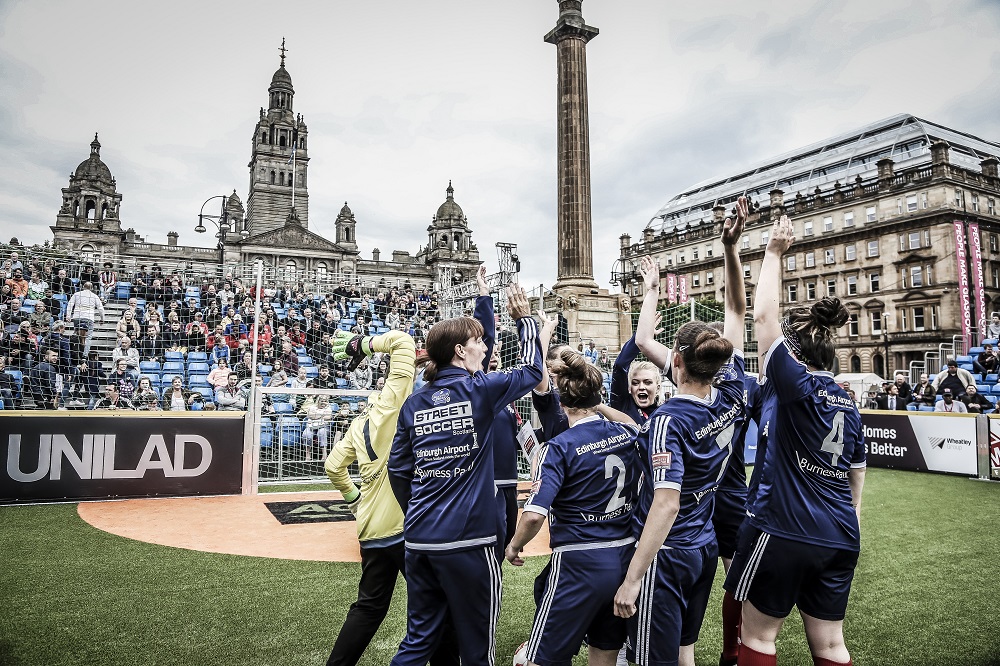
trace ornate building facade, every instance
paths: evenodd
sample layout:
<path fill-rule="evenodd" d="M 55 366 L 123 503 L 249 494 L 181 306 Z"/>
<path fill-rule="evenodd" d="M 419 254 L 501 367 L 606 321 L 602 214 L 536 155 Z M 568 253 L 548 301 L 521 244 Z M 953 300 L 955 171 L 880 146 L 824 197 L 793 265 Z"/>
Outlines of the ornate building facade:
<path fill-rule="evenodd" d="M 123 229 L 120 213 L 122 198 L 110 169 L 102 160 L 96 134 L 89 157 L 78 165 L 62 195 L 62 203 L 52 230 L 54 246 L 93 261 L 113 260 L 119 269 L 130 270 L 146 262 L 204 273 L 218 271 L 220 262 L 229 270 L 244 274 L 253 262 L 263 261 L 268 278 L 319 284 L 337 278 L 368 286 L 406 284 L 416 287 L 442 287 L 472 279 L 481 262 L 466 215 L 454 198 L 454 189 L 449 181 L 445 198 L 427 228 L 428 242 L 414 253 L 393 249 L 385 259 L 377 248 L 370 259 L 361 259 L 357 234 L 358 220 L 346 201 L 334 222 L 335 236 L 331 240 L 309 230 L 308 202 L 308 131 L 303 117 L 293 112 L 294 87 L 285 65 L 284 42 L 280 62 L 268 89 L 268 109 L 261 108 L 253 134 L 249 189 L 246 208 L 236 191 L 224 198 L 219 217 L 228 231 L 217 249 L 178 245 L 178 232 L 168 232 L 166 244 L 148 242 L 131 228 Z"/>
<path fill-rule="evenodd" d="M 838 372 L 872 372 L 884 376 L 897 370 L 917 370 L 926 360 L 929 373 L 939 372 L 940 353 L 959 353 L 980 341 L 982 321 L 1000 309 L 1000 181 L 997 174 L 1000 145 L 910 115 L 899 115 L 752 166 L 737 175 L 701 183 L 672 198 L 649 223 L 637 244 L 624 234 L 615 276 L 633 296 L 641 295 L 641 278 L 635 281 L 638 258 L 646 254 L 658 259 L 663 283 L 684 281 L 688 298 L 710 297 L 722 302 L 724 293 L 721 224 L 738 197 L 745 192 L 755 204 L 740 245 L 748 295 L 754 289 L 773 220 L 786 213 L 792 220 L 797 240 L 783 262 L 783 306 L 807 305 L 827 295 L 841 297 L 852 316 L 838 336 Z M 983 277 L 982 295 L 976 288 L 977 273 Z M 669 295 L 666 283 L 660 294 Z"/>

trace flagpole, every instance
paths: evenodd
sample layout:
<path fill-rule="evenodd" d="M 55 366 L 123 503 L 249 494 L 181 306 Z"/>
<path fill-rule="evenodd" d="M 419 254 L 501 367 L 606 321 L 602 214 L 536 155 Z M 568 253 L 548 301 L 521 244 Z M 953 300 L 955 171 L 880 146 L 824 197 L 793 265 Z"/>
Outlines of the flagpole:
<path fill-rule="evenodd" d="M 295 206 L 295 202 L 296 168 L 296 148 L 293 142 L 292 153 L 292 167 L 293 165 L 292 174 L 292 209 L 294 210 Z"/>

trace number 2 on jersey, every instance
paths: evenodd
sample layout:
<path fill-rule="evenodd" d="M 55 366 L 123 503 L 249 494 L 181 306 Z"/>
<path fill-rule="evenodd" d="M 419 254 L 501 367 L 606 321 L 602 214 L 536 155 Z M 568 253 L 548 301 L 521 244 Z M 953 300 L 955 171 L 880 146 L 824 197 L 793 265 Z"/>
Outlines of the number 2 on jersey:
<path fill-rule="evenodd" d="M 626 478 L 626 468 L 624 463 L 618 455 L 610 454 L 605 459 L 605 479 L 610 479 L 615 472 L 618 472 L 615 491 L 606 508 L 605 513 L 610 513 L 624 506 L 626 500 L 623 494 Z"/>

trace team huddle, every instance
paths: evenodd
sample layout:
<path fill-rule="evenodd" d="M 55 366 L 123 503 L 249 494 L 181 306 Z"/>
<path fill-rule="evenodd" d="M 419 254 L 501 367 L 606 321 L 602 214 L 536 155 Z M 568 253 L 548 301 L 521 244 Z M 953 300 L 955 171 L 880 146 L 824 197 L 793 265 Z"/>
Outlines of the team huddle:
<path fill-rule="evenodd" d="M 413 391 L 415 368 L 412 341 L 402 334 L 337 339 L 341 355 L 359 360 L 377 350 L 393 354 L 387 386 L 329 456 L 326 470 L 357 516 L 363 564 L 358 601 L 352 606 L 327 664 L 356 664 L 385 615 L 398 573 L 407 581 L 407 631 L 392 665 L 492 664 L 501 601 L 502 559 L 520 566 L 522 551 L 547 521 L 552 557 L 534 583 L 536 611 L 532 630 L 514 662 L 544 666 L 568 665 L 584 643 L 591 664 L 691 665 L 720 556 L 726 569 L 721 664 L 776 665 L 775 639 L 793 606 L 799 607 L 815 665 L 851 664 L 841 629 L 860 546 L 859 517 L 866 459 L 860 417 L 853 402 L 833 379 L 833 332 L 848 321 L 847 309 L 833 297 L 779 316 L 780 260 L 794 239 L 786 216 L 774 222 L 753 301 L 761 373 L 747 377 L 742 350 L 747 302 L 737 245 L 748 213 L 743 197 L 722 227 L 726 283 L 724 324 L 687 323 L 678 330 L 672 349 L 655 341 L 660 271 L 648 257 L 640 263 L 646 290 L 635 335 L 624 347 L 614 370 L 609 404 L 603 404 L 601 371 L 568 346 L 548 347 L 556 322 L 540 311 L 540 331 L 520 287 L 508 288 L 508 311 L 517 324 L 521 363 L 512 369 L 498 369 L 492 303 L 482 277 L 474 316 L 441 321 L 428 332 L 421 387 Z M 519 447 L 531 460 L 533 485 L 518 520 L 515 464 Z M 756 464 L 748 484 L 742 452 L 751 419 L 758 424 Z M 534 432 L 511 405 L 529 392 L 542 427 Z M 656 404 L 662 372 L 678 387 L 664 404 Z M 345 466 L 356 459 L 361 470 L 361 489 L 349 480 Z M 631 363 L 641 351 L 649 361 Z"/>

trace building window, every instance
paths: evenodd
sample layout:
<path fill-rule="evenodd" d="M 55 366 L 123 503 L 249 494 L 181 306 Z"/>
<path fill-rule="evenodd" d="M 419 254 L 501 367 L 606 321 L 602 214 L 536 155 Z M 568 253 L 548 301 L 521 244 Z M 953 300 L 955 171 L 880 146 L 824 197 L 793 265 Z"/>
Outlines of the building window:
<path fill-rule="evenodd" d="M 921 266 L 912 266 L 910 269 L 910 285 L 915 288 L 923 286 L 923 274 Z"/>
<path fill-rule="evenodd" d="M 925 331 L 925 309 L 921 306 L 913 307 L 913 331 Z"/>
<path fill-rule="evenodd" d="M 923 232 L 923 247 L 931 247 L 931 238 L 929 229 L 925 229 Z"/>
<path fill-rule="evenodd" d="M 1000 248 L 1000 237 L 996 234 L 991 233 L 989 236 L 989 243 L 990 251 L 996 253 Z"/>
<path fill-rule="evenodd" d="M 995 199 L 991 198 L 987 198 L 987 210 L 988 214 L 993 215 L 995 214 Z"/>
<path fill-rule="evenodd" d="M 875 206 L 866 207 L 866 223 L 872 223 L 877 221 L 877 215 Z"/>
<path fill-rule="evenodd" d="M 848 295 L 853 296 L 857 295 L 858 291 L 857 284 L 857 276 L 847 276 L 847 291 Z"/>
<path fill-rule="evenodd" d="M 836 279 L 827 279 L 827 295 L 830 297 L 836 297 Z"/>
<path fill-rule="evenodd" d="M 706 284 L 710 285 L 714 283 L 714 271 L 708 271 L 706 275 Z"/>
<path fill-rule="evenodd" d="M 833 216 L 827 216 L 823 218 L 823 229 L 824 233 L 833 231 Z"/>
<path fill-rule="evenodd" d="M 882 331 L 882 312 L 879 311 L 870 313 L 871 319 L 871 329 L 872 335 L 881 335 Z"/>
<path fill-rule="evenodd" d="M 788 298 L 788 302 L 797 302 L 797 284 L 788 284 L 787 287 Z"/>
<path fill-rule="evenodd" d="M 937 306 L 930 306 L 931 324 L 931 329 L 935 331 L 938 327 L 937 321 L 938 317 Z"/>
<path fill-rule="evenodd" d="M 908 195 L 906 198 L 906 212 L 915 212 L 917 209 L 917 197 L 914 193 L 914 195 Z"/>
<path fill-rule="evenodd" d="M 857 337 L 859 334 L 859 319 L 857 314 L 850 314 L 848 322 L 848 333 L 850 337 Z"/>
<path fill-rule="evenodd" d="M 816 296 L 816 285 L 812 282 L 807 282 L 806 285 L 806 294 L 807 300 L 815 300 Z"/>
<path fill-rule="evenodd" d="M 786 258 L 786 270 L 790 271 L 794 271 L 796 268 L 796 255 L 788 255 Z"/>
<path fill-rule="evenodd" d="M 902 214 L 903 212 L 903 202 L 902 198 L 897 198 L 896 201 L 897 214 Z"/>
<path fill-rule="evenodd" d="M 693 248 L 692 251 L 692 261 L 697 261 L 699 258 L 699 252 L 698 248 Z"/>
<path fill-rule="evenodd" d="M 856 259 L 856 244 L 849 244 L 845 246 L 845 261 L 852 261 Z"/>
<path fill-rule="evenodd" d="M 743 235 L 741 239 L 741 249 L 749 249 L 750 245 L 750 242 L 749 235 Z"/>
<path fill-rule="evenodd" d="M 870 292 L 875 293 L 880 291 L 880 273 L 869 273 Z"/>
<path fill-rule="evenodd" d="M 769 232 L 765 231 L 761 233 L 761 237 L 760 246 L 762 247 L 766 247 L 768 243 L 769 239 Z"/>
<path fill-rule="evenodd" d="M 861 373 L 861 360 L 859 356 L 855 354 L 851 356 L 850 361 L 850 367 L 852 373 Z"/>
<path fill-rule="evenodd" d="M 826 249 L 824 252 L 825 257 L 824 261 L 827 265 L 835 263 L 835 249 Z"/>
<path fill-rule="evenodd" d="M 993 288 L 1000 289 L 1000 269 L 994 268 L 992 270 L 992 278 Z"/>
<path fill-rule="evenodd" d="M 910 330 L 908 328 L 908 317 L 906 309 L 900 310 L 901 324 L 901 330 L 904 331 Z"/>
<path fill-rule="evenodd" d="M 927 265 L 924 272 L 924 282 L 926 286 L 930 286 L 932 283 L 932 265 Z"/>
<path fill-rule="evenodd" d="M 810 236 L 814 235 L 813 220 L 808 220 L 804 222 L 803 229 L 804 229 L 803 234 L 805 236 Z"/>
<path fill-rule="evenodd" d="M 810 251 L 805 254 L 805 267 L 811 268 L 815 266 L 815 251 Z"/>
<path fill-rule="evenodd" d="M 908 249 L 912 250 L 919 249 L 921 245 L 920 240 L 920 232 L 910 232 L 908 235 Z"/>
<path fill-rule="evenodd" d="M 685 263 L 686 261 L 685 255 L 683 251 L 682 251 L 678 253 L 678 263 Z"/>
<path fill-rule="evenodd" d="M 971 207 L 974 212 L 979 212 L 979 198 L 978 194 L 973 193 L 971 196 Z"/>
<path fill-rule="evenodd" d="M 928 196 L 929 195 L 925 192 L 926 193 L 921 193 L 921 208 L 926 209 L 929 207 Z"/>
<path fill-rule="evenodd" d="M 843 216 L 843 228 L 849 228 L 854 226 L 854 216 L 853 212 L 845 212 Z"/>
<path fill-rule="evenodd" d="M 744 264 L 743 267 L 744 277 L 749 280 L 751 272 L 751 268 L 749 264 Z"/>
<path fill-rule="evenodd" d="M 964 192 L 959 189 L 955 189 L 955 206 L 959 208 L 964 207 Z"/>
<path fill-rule="evenodd" d="M 705 254 L 706 258 L 711 258 L 713 255 L 713 246 L 709 245 L 705 247 Z"/>
<path fill-rule="evenodd" d="M 700 286 L 700 274 L 694 274 L 692 277 L 692 286 L 696 287 Z"/>
<path fill-rule="evenodd" d="M 870 240 L 867 244 L 867 256 L 870 258 L 879 256 L 879 240 Z"/>

